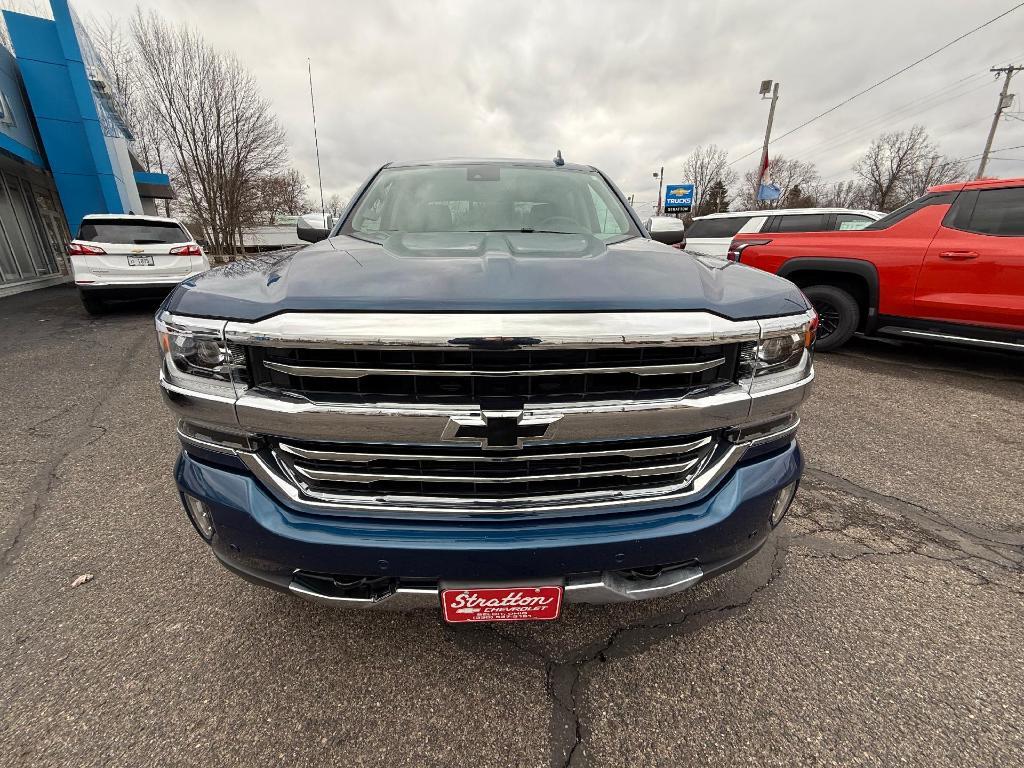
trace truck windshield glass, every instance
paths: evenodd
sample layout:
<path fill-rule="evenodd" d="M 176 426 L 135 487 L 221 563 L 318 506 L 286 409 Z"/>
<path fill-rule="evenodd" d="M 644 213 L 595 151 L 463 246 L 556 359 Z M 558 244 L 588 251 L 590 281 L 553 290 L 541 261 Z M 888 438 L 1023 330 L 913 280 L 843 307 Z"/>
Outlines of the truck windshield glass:
<path fill-rule="evenodd" d="M 346 221 L 342 232 L 380 241 L 395 233 L 467 233 L 474 232 L 586 234 L 608 241 L 637 237 L 640 233 L 618 198 L 599 173 L 582 170 L 491 164 L 385 168 L 375 179 Z"/>

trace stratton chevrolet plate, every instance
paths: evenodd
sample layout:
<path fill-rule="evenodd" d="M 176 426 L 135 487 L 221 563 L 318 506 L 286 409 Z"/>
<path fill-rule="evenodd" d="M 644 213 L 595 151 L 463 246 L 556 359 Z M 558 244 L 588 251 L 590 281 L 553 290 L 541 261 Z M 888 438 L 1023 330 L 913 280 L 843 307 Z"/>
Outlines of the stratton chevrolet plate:
<path fill-rule="evenodd" d="M 505 621 L 529 621 L 558 619 L 563 591 L 562 586 L 534 586 L 532 587 L 468 589 L 444 589 L 441 594 L 445 620 L 450 623 Z"/>

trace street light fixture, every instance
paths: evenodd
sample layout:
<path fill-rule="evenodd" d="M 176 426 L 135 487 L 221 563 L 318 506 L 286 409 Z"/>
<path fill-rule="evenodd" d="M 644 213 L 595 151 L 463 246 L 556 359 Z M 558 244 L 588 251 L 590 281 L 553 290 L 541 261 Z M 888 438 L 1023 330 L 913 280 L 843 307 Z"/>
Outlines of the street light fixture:
<path fill-rule="evenodd" d="M 664 168 L 663 165 L 659 172 L 653 172 L 652 176 L 659 179 L 659 185 L 658 196 L 656 206 L 656 215 L 661 215 L 662 211 L 662 192 Z"/>

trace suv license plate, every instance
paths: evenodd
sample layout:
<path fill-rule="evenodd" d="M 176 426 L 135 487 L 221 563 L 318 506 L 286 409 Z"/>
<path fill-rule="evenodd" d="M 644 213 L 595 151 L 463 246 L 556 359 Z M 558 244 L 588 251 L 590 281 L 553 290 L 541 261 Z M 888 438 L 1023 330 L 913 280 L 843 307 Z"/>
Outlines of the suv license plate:
<path fill-rule="evenodd" d="M 540 621 L 557 619 L 560 613 L 563 591 L 562 586 L 531 586 L 508 588 L 469 588 L 443 589 L 441 595 L 445 621 L 453 623 L 504 621 Z"/>
<path fill-rule="evenodd" d="M 154 261 L 152 256 L 127 256 L 129 266 L 154 266 Z"/>

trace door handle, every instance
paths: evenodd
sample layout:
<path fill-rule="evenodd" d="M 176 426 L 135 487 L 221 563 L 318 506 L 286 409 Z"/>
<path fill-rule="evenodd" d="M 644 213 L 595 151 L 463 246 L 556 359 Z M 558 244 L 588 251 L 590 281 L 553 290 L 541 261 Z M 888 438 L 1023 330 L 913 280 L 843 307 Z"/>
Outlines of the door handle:
<path fill-rule="evenodd" d="M 946 252 L 939 253 L 940 258 L 948 260 L 962 261 L 974 259 L 978 257 L 979 253 L 972 251 L 950 251 Z"/>

